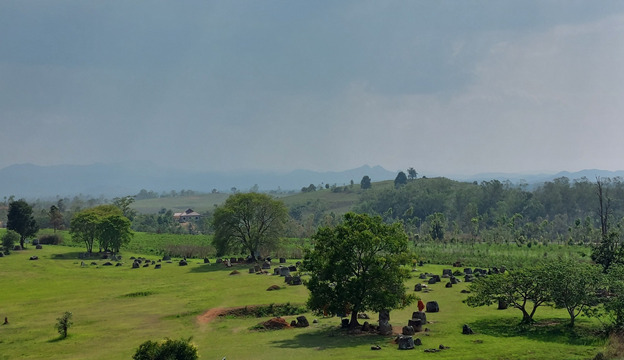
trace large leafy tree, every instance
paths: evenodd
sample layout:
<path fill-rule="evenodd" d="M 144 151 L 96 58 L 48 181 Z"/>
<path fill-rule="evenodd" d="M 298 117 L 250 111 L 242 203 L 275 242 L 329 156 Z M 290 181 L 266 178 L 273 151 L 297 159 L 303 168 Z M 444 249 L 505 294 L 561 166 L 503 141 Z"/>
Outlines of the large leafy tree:
<path fill-rule="evenodd" d="M 360 185 L 361 183 L 361 189 L 367 189 L 371 188 L 371 180 L 369 176 L 368 175 L 364 175 L 362 179 Z"/>
<path fill-rule="evenodd" d="M 129 219 L 122 215 L 116 214 L 112 214 L 102 218 L 100 221 L 98 226 L 100 247 L 104 249 L 108 249 L 118 253 L 122 245 L 129 243 L 133 236 L 131 229 L 131 223 Z"/>
<path fill-rule="evenodd" d="M 287 218 L 287 210 L 282 201 L 276 200 L 266 194 L 254 193 L 236 193 L 227 198 L 224 204 L 216 209 L 212 221 L 212 225 L 215 231 L 213 242 L 219 256 L 234 251 L 242 253 L 248 253 L 254 261 L 259 254 L 261 249 L 268 249 L 274 246 L 281 235 Z"/>
<path fill-rule="evenodd" d="M 36 234 L 39 228 L 33 216 L 33 212 L 31 207 L 25 200 L 21 199 L 19 200 L 10 202 L 7 217 L 7 229 L 17 232 L 20 236 L 20 246 L 24 248 L 25 239 Z"/>
<path fill-rule="evenodd" d="M 551 299 L 551 294 L 548 288 L 549 276 L 545 266 L 541 265 L 509 271 L 502 274 L 497 274 L 479 278 L 469 286 L 471 294 L 464 302 L 469 306 L 476 307 L 490 305 L 502 300 L 512 307 L 521 311 L 523 316 L 521 323 L 526 324 L 534 323 L 533 317 L 538 307 L 543 305 Z"/>
<path fill-rule="evenodd" d="M 56 230 L 61 228 L 63 224 L 63 215 L 59 208 L 55 205 L 51 205 L 50 209 L 48 214 L 50 219 L 50 226 L 51 224 L 54 230 L 54 233 L 56 233 Z"/>
<path fill-rule="evenodd" d="M 406 306 L 415 300 L 415 296 L 407 294 L 404 282 L 409 276 L 409 271 L 403 265 L 409 261 L 407 236 L 399 223 L 387 224 L 378 216 L 374 217 L 364 214 L 346 213 L 343 222 L 337 226 L 320 228 L 313 237 L 314 248 L 306 252 L 303 265 L 305 270 L 311 272 L 311 278 L 305 283 L 311 293 L 307 303 L 311 309 L 334 315 L 351 313 L 350 327 L 358 326 L 357 313 L 367 310 L 378 311 Z"/>
<path fill-rule="evenodd" d="M 70 224 L 70 233 L 74 241 L 81 241 L 85 243 L 87 253 L 91 253 L 93 246 L 98 234 L 98 224 L 101 218 L 96 214 L 88 210 L 84 210 L 74 215 Z"/>
<path fill-rule="evenodd" d="M 113 205 L 101 205 L 99 206 L 81 211 L 72 218 L 70 226 L 70 233 L 74 239 L 85 243 L 87 252 L 91 253 L 96 239 L 99 243 L 100 250 L 110 250 L 118 252 L 121 246 L 129 241 L 133 235 L 130 229 L 131 225 L 130 221 L 124 216 L 119 208 Z"/>
<path fill-rule="evenodd" d="M 408 179 L 407 178 L 406 174 L 402 171 L 400 171 L 397 175 L 394 181 L 394 184 L 396 188 L 397 188 L 403 185 L 407 184 Z"/>
<path fill-rule="evenodd" d="M 549 290 L 552 303 L 557 307 L 566 309 L 570 317 L 570 326 L 573 327 L 575 322 L 576 317 L 597 305 L 599 301 L 599 294 L 600 290 L 605 288 L 605 284 L 601 268 L 597 266 L 572 260 L 565 260 L 563 259 L 556 262 L 552 262 L 546 265 L 546 271 L 549 275 L 547 278 L 547 287 Z"/>

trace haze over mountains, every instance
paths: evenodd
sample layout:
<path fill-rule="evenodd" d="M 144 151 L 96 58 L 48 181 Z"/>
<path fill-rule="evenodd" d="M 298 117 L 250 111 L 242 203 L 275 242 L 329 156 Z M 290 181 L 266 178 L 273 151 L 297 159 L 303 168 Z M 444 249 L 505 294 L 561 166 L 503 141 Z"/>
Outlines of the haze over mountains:
<path fill-rule="evenodd" d="M 29 199 L 43 197 L 83 195 L 111 197 L 118 196 L 133 195 L 144 189 L 159 192 L 184 189 L 210 193 L 214 188 L 221 192 L 229 192 L 233 186 L 244 192 L 257 184 L 260 191 L 277 190 L 298 190 L 310 184 L 321 185 L 327 184 L 340 186 L 349 184 L 352 179 L 358 185 L 363 175 L 368 175 L 373 182 L 394 179 L 398 171 L 389 171 L 380 166 L 365 165 L 358 168 L 337 172 L 321 172 L 306 170 L 297 170 L 286 173 L 254 171 L 222 172 L 196 172 L 160 167 L 148 162 L 129 162 L 109 164 L 40 166 L 29 164 L 17 164 L 0 169 L 0 197 L 12 195 Z M 583 170 L 578 172 L 562 172 L 554 174 L 515 174 L 491 173 L 468 176 L 446 176 L 452 179 L 461 181 L 508 180 L 515 184 L 526 183 L 531 186 L 564 176 L 571 180 L 586 177 L 592 182 L 596 176 L 607 177 L 624 176 L 624 171 Z M 418 174 L 433 178 L 439 175 L 433 174 Z"/>

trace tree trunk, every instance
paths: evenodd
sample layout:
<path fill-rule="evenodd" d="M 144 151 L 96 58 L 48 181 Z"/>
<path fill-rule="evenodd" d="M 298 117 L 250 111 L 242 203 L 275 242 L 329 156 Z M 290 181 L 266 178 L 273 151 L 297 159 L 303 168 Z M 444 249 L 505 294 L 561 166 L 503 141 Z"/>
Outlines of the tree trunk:
<path fill-rule="evenodd" d="M 21 249 L 25 249 L 24 242 L 24 238 L 22 235 L 20 238 L 20 245 Z"/>
<path fill-rule="evenodd" d="M 358 317 L 357 319 L 358 313 L 358 311 L 352 311 L 349 325 L 349 329 L 354 329 L 360 325 L 358 322 Z"/>
<path fill-rule="evenodd" d="M 523 324 L 531 324 L 533 321 L 532 317 L 525 309 L 521 309 L 523 314 L 523 318 L 521 322 Z"/>
<path fill-rule="evenodd" d="M 575 314 L 573 309 L 572 311 L 568 310 L 568 312 L 570 316 L 570 322 L 569 326 L 572 327 L 574 327 L 576 315 Z"/>

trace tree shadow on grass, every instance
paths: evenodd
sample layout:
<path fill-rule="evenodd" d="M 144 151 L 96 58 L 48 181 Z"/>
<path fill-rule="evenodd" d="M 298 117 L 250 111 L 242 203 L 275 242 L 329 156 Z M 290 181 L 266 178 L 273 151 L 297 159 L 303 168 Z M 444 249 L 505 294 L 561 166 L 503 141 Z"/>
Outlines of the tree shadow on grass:
<path fill-rule="evenodd" d="M 62 341 L 67 339 L 71 336 L 69 334 L 65 337 L 64 337 L 60 335 L 58 337 L 51 339 L 46 342 L 50 343 L 54 343 Z"/>
<path fill-rule="evenodd" d="M 235 270 L 239 271 L 242 274 L 247 274 L 250 267 L 254 266 L 250 264 L 237 264 L 230 267 L 226 267 L 222 264 L 213 263 L 207 264 L 194 264 L 192 259 L 189 259 L 190 272 L 194 273 L 198 273 L 215 272 L 220 271 L 229 273 Z M 253 273 L 249 275 L 254 275 Z"/>
<path fill-rule="evenodd" d="M 273 347 L 294 349 L 299 348 L 310 348 L 318 350 L 337 348 L 344 348 L 362 346 L 369 346 L 372 344 L 388 344 L 393 341 L 394 337 L 383 336 L 371 333 L 365 333 L 356 335 L 348 334 L 346 330 L 341 329 L 337 327 L 328 327 L 314 331 L 301 333 L 296 335 L 291 338 L 272 341 L 268 344 Z M 298 329 L 280 330 L 281 331 L 298 331 Z"/>
<path fill-rule="evenodd" d="M 51 254 L 50 258 L 54 260 L 85 260 L 83 261 L 89 260 L 91 261 L 100 260 L 100 256 L 95 255 L 95 254 L 88 258 L 84 259 L 80 259 L 80 254 L 84 254 L 84 251 L 77 251 L 73 252 L 69 252 L 57 254 Z"/>
<path fill-rule="evenodd" d="M 524 337 L 535 340 L 572 345 L 581 345 L 586 346 L 599 345 L 603 340 L 597 334 L 596 329 L 587 328 L 578 324 L 574 328 L 570 328 L 568 319 L 543 319 L 531 325 L 524 325 L 508 318 L 488 318 L 475 321 L 470 324 L 471 328 L 477 333 L 483 334 L 496 337 Z"/>

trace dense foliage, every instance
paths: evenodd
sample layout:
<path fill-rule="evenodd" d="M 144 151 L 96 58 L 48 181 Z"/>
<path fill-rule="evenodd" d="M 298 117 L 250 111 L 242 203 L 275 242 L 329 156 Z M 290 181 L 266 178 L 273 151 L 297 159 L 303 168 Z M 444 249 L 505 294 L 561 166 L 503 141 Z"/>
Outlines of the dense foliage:
<path fill-rule="evenodd" d="M 287 210 L 283 202 L 273 199 L 270 195 L 255 193 L 238 193 L 229 197 L 224 204 L 215 210 L 212 224 L 215 230 L 213 242 L 219 256 L 233 252 L 246 253 L 253 259 L 257 258 L 262 250 L 271 250 L 283 234 L 283 226 L 287 218 Z"/>
<path fill-rule="evenodd" d="M 510 242 L 525 245 L 531 242 L 583 243 L 588 244 L 600 240 L 600 226 L 596 212 L 598 201 L 596 194 L 596 183 L 584 178 L 572 181 L 562 176 L 530 190 L 527 185 L 515 185 L 495 180 L 478 183 L 459 182 L 443 178 L 420 178 L 399 187 L 375 187 L 362 193 L 360 200 L 354 207 L 356 211 L 381 216 L 388 222 L 401 221 L 412 238 L 428 239 L 438 237 L 440 228 L 445 232 L 444 240 L 485 241 L 492 243 Z M 619 179 L 602 179 L 609 198 L 624 199 L 624 183 Z M 613 201 L 609 214 L 616 223 L 624 217 L 624 202 Z M 432 221 L 437 223 L 437 229 L 432 231 Z M 441 214 L 445 217 L 442 223 L 440 215 L 431 217 L 435 214 Z"/>
<path fill-rule="evenodd" d="M 7 230 L 5 234 L 2 236 L 1 240 L 2 248 L 4 252 L 4 253 L 9 254 L 11 250 L 12 250 L 16 242 L 17 243 L 20 239 L 20 237 L 18 233 L 12 230 Z"/>
<path fill-rule="evenodd" d="M 464 301 L 470 306 L 474 307 L 488 305 L 501 301 L 521 311 L 522 313 L 522 323 L 527 324 L 534 322 L 533 317 L 537 309 L 550 299 L 550 295 L 547 286 L 547 272 L 543 265 L 519 269 L 512 271 L 508 271 L 502 274 L 498 274 L 480 278 L 470 285 L 471 295 Z"/>
<path fill-rule="evenodd" d="M 404 282 L 409 276 L 409 271 L 403 267 L 410 259 L 407 249 L 408 244 L 407 237 L 399 224 L 386 225 L 380 217 L 372 217 L 365 214 L 346 213 L 344 217 L 344 222 L 334 227 L 322 227 L 313 237 L 314 248 L 306 252 L 303 265 L 305 270 L 310 272 L 310 279 L 305 283 L 311 293 L 307 304 L 311 309 L 332 315 L 351 316 L 350 327 L 357 326 L 357 313 L 367 310 L 378 311 L 406 306 L 414 300 L 414 296 L 406 293 Z"/>
<path fill-rule="evenodd" d="M 70 312 L 66 310 L 61 317 L 57 318 L 57 322 L 55 325 L 55 327 L 60 335 L 61 338 L 65 338 L 67 337 L 69 328 L 73 325 L 72 316 L 74 315 Z"/>
<path fill-rule="evenodd" d="M 127 244 L 133 236 L 130 221 L 124 216 L 119 208 L 113 205 L 101 205 L 96 207 L 84 210 L 78 213 L 72 218 L 70 232 L 74 240 L 81 241 L 85 244 L 86 251 L 91 253 L 96 239 L 99 243 L 100 251 L 103 250 L 118 252 L 122 245 Z"/>
<path fill-rule="evenodd" d="M 160 342 L 148 341 L 141 344 L 133 356 L 133 360 L 194 360 L 199 358 L 196 346 L 190 343 L 190 339 L 186 340 L 184 339 L 178 340 L 166 339 Z"/>
<path fill-rule="evenodd" d="M 472 307 L 491 305 L 498 302 L 522 311 L 522 324 L 529 324 L 535 321 L 533 317 L 540 306 L 549 305 L 566 310 L 570 318 L 570 326 L 574 326 L 576 318 L 581 314 L 594 315 L 596 308 L 600 303 L 605 303 L 605 308 L 610 313 L 615 313 L 615 319 L 623 319 L 624 312 L 618 311 L 620 304 L 613 306 L 624 293 L 624 288 L 619 287 L 621 283 L 612 281 L 611 296 L 605 297 L 605 290 L 608 284 L 599 266 L 568 259 L 560 259 L 559 261 L 534 265 L 502 273 L 478 277 L 469 287 L 471 294 L 464 302 Z"/>
<path fill-rule="evenodd" d="M 18 200 L 9 203 L 9 207 L 7 217 L 7 229 L 14 231 L 20 235 L 20 245 L 23 249 L 26 238 L 35 235 L 39 229 L 39 227 L 33 216 L 33 211 L 31 206 L 24 200 Z"/>

